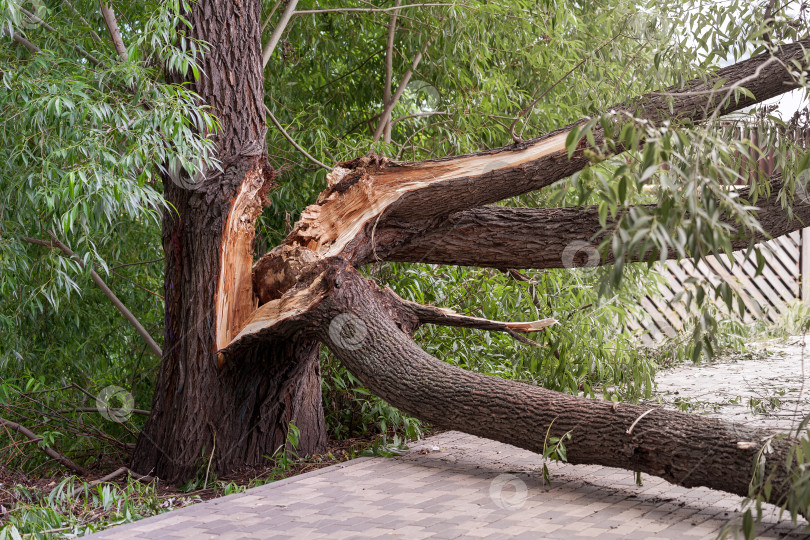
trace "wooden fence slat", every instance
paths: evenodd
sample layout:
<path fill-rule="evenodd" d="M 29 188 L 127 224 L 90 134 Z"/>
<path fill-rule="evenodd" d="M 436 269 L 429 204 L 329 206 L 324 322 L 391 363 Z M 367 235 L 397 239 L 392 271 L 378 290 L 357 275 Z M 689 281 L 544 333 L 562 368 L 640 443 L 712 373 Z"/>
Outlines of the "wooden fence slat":
<path fill-rule="evenodd" d="M 703 257 L 698 263 L 688 259 L 679 261 L 670 260 L 657 264 L 655 268 L 662 276 L 662 282 L 658 284 L 658 294 L 643 297 L 640 304 L 648 316 L 628 321 L 627 328 L 640 333 L 643 344 L 650 345 L 666 336 L 672 337 L 682 329 L 692 310 L 687 310 L 683 301 L 674 302 L 675 296 L 692 286 L 686 283 L 691 277 L 706 281 L 715 286 L 726 282 L 742 300 L 745 307 L 743 321 L 750 322 L 757 319 L 765 319 L 773 322 L 788 311 L 793 303 L 800 298 L 810 306 L 810 227 L 762 243 L 758 246 L 765 260 L 761 275 L 756 276 L 757 263 L 755 256 L 745 257 L 745 251 L 734 252 L 731 257 L 724 255 Z M 728 312 L 724 302 L 717 300 L 719 309 Z M 740 316 L 735 304 L 734 316 Z M 799 278 L 803 275 L 809 276 L 805 281 Z"/>

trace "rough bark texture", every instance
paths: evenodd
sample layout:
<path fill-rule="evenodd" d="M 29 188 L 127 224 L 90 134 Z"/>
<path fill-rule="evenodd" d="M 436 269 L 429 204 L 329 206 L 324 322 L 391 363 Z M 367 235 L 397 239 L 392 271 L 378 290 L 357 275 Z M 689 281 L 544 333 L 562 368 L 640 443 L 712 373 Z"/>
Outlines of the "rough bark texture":
<path fill-rule="evenodd" d="M 608 218 L 605 231 L 600 225 L 597 206 L 566 208 L 514 208 L 499 206 L 485 206 L 453 214 L 430 228 L 423 234 L 395 247 L 389 253 L 383 248 L 377 248 L 377 257 L 389 261 L 461 265 L 498 268 L 539 269 L 570 267 L 605 265 L 615 262 L 611 250 L 602 256 L 594 250 L 616 226 L 616 220 Z M 772 183 L 771 196 L 757 201 L 756 215 L 764 233 L 754 233 L 742 230 L 731 240 L 734 249 L 744 249 L 752 242 L 758 242 L 789 233 L 810 223 L 810 205 L 797 199 L 792 220 L 787 214 L 777 197 L 782 184 L 777 177 Z M 380 237 L 384 238 L 390 235 L 409 236 L 410 226 L 406 223 L 407 233 L 398 233 L 396 226 L 380 231 Z M 679 255 L 673 250 L 666 255 L 674 259 Z M 626 261 L 633 262 L 643 258 L 637 256 Z M 740 197 L 747 198 L 747 191 L 742 191 Z M 735 227 L 734 222 L 726 221 L 730 226 Z"/>
<path fill-rule="evenodd" d="M 163 244 L 165 255 L 165 337 L 162 361 L 149 419 L 141 434 L 133 459 L 133 469 L 171 481 L 186 480 L 211 459 L 213 471 L 226 471 L 245 465 L 259 465 L 284 442 L 290 421 L 301 429 L 300 452 L 309 453 L 325 445 L 316 342 L 309 340 L 290 341 L 282 345 L 245 350 L 241 357 L 224 368 L 219 365 L 216 351 L 230 341 L 256 306 L 251 281 L 254 223 L 272 183 L 273 171 L 267 163 L 259 19 L 262 5 L 258 0 L 227 2 L 201 0 L 193 4 L 191 16 L 195 38 L 211 43 L 211 51 L 202 58 L 202 78 L 194 83 L 196 91 L 215 112 L 223 128 L 214 136 L 224 173 L 210 173 L 197 180 L 164 178 L 165 196 L 172 206 L 163 216 Z"/>
<path fill-rule="evenodd" d="M 314 330 L 317 336 L 367 388 L 403 411 L 440 426 L 512 444 L 542 454 L 547 436 L 561 437 L 570 431 L 572 438 L 566 444 L 568 461 L 575 464 L 598 464 L 648 473 L 685 487 L 705 486 L 747 497 L 755 459 L 764 445 L 770 444 L 773 451 L 765 456 L 766 469 L 772 477 L 771 501 L 783 500 L 791 483 L 783 464 L 794 440 L 774 438 L 774 433 L 720 420 L 653 407 L 608 402 L 569 395 L 518 382 L 465 371 L 434 358 L 422 350 L 410 336 L 423 319 L 422 310 L 362 276 L 338 256 L 318 262 L 284 298 L 269 303 L 265 318 L 257 317 L 256 323 L 270 325 L 239 338 L 223 351 L 228 359 L 256 341 L 277 342 Z"/>

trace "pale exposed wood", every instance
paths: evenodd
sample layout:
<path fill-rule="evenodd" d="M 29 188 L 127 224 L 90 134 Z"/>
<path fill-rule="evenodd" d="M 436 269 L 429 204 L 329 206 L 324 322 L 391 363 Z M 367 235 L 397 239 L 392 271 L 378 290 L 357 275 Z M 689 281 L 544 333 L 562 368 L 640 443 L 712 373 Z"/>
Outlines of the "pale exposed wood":
<path fill-rule="evenodd" d="M 234 201 L 226 222 L 220 252 L 220 269 L 218 279 L 216 298 L 216 343 L 218 348 L 225 347 L 239 331 L 258 304 L 254 297 L 251 272 L 253 257 L 254 222 L 263 209 L 260 203 L 263 197 L 262 190 L 266 188 L 262 167 L 254 167 L 246 176 Z"/>

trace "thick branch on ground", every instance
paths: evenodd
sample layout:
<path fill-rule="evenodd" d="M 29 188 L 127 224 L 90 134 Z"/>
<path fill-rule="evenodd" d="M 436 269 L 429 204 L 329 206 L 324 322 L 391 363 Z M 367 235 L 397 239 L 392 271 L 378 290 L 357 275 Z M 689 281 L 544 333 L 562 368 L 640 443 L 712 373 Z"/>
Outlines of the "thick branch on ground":
<path fill-rule="evenodd" d="M 124 305 L 94 270 L 90 269 L 90 277 L 115 307 L 134 328 L 146 343 L 153 354 L 160 358 L 163 355 L 161 349 L 148 332 L 133 314 Z M 48 241 L 25 237 L 21 239 L 32 244 L 39 245 L 47 247 L 60 249 L 64 255 L 78 263 L 81 268 L 86 269 L 84 261 L 79 257 L 69 248 L 57 239 L 53 234 L 49 232 L 53 241 Z"/>
<path fill-rule="evenodd" d="M 282 247 L 267 255 L 254 268 L 254 286 L 262 303 L 277 297 L 284 291 L 273 290 L 263 281 L 270 267 L 278 267 L 280 263 L 266 260 L 283 256 L 283 251 L 292 247 L 305 247 L 323 258 L 341 254 L 356 266 L 375 259 L 375 251 L 386 248 L 374 234 L 390 223 L 410 222 L 414 225 L 411 234 L 417 235 L 425 232 L 416 225 L 442 219 L 451 214 L 518 195 L 550 185 L 586 167 L 590 162 L 581 148 L 568 158 L 565 142 L 568 133 L 583 120 L 536 139 L 521 144 L 472 155 L 408 164 L 395 164 L 382 158 L 364 157 L 337 166 L 327 177 L 328 188 L 315 203 L 307 208 Z M 796 88 L 797 84 L 785 65 L 793 61 L 804 61 L 804 51 L 810 39 L 782 47 L 774 58 L 769 54 L 758 56 L 723 69 L 707 81 L 694 81 L 682 88 L 648 94 L 629 104 L 619 105 L 617 109 L 628 110 L 655 123 L 668 119 L 698 122 L 715 113 L 724 114 L 745 108 Z M 743 85 L 751 92 L 738 100 L 726 99 L 734 88 Z M 601 143 L 603 134 L 597 129 L 594 134 L 597 145 Z M 714 84 L 725 80 L 716 90 Z"/>
<path fill-rule="evenodd" d="M 416 262 L 500 268 L 529 268 L 538 269 L 606 265 L 615 262 L 611 251 L 603 257 L 595 249 L 616 226 L 616 221 L 609 218 L 604 232 L 599 222 L 598 207 L 572 208 L 514 208 L 498 206 L 485 206 L 453 214 L 438 225 L 434 225 L 417 237 L 395 227 L 377 231 L 376 236 L 383 245 L 395 245 L 389 254 L 377 249 L 377 256 L 384 260 L 403 262 Z M 810 205 L 797 200 L 793 208 L 793 219 L 783 210 L 778 196 L 781 184 L 778 178 L 772 182 L 770 198 L 757 200 L 756 216 L 765 234 L 741 230 L 731 239 L 734 249 L 746 249 L 752 241 L 759 242 L 798 230 L 810 224 Z M 406 244 L 386 243 L 387 238 L 411 238 Z M 679 256 L 675 250 L 670 250 L 667 255 L 670 259 Z M 632 262 L 642 259 L 638 256 L 626 262 Z M 740 196 L 747 197 L 747 191 L 742 191 Z M 735 223 L 727 221 L 733 228 Z"/>
<path fill-rule="evenodd" d="M 53 449 L 45 445 L 39 445 L 39 448 L 47 455 L 72 471 L 76 473 L 84 475 L 88 473 L 86 469 L 78 465 L 67 457 Z M 0 417 L 0 425 L 18 432 L 34 442 L 38 442 L 42 441 L 42 437 L 40 437 L 25 427 L 12 421 Z"/>
<path fill-rule="evenodd" d="M 789 488 L 788 474 L 783 467 L 792 439 L 774 439 L 774 433 L 716 419 L 661 409 L 578 397 L 519 382 L 469 372 L 436 359 L 419 348 L 409 336 L 421 321 L 393 295 L 366 279 L 338 256 L 316 264 L 310 276 L 304 276 L 298 290 L 308 298 L 262 338 L 268 340 L 294 339 L 297 331 L 313 332 L 367 388 L 396 407 L 434 425 L 493 439 L 542 454 L 547 434 L 558 438 L 569 431 L 573 438 L 567 446 L 568 461 L 574 464 L 598 464 L 648 473 L 687 487 L 705 486 L 747 497 L 753 463 L 760 449 L 770 444 L 774 452 L 765 455 L 773 483 L 771 501 L 780 502 Z M 241 345 L 236 341 L 225 353 L 235 352 Z"/>

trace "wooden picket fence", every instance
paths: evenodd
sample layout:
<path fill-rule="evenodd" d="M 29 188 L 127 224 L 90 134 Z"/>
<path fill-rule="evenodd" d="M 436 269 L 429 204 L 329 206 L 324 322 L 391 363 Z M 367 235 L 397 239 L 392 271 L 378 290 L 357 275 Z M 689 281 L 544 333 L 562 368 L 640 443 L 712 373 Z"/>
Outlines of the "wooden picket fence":
<path fill-rule="evenodd" d="M 689 315 L 682 300 L 673 301 L 676 295 L 691 286 L 686 281 L 691 277 L 707 280 L 715 286 L 725 281 L 742 298 L 745 305 L 744 321 L 765 320 L 774 322 L 789 309 L 790 305 L 799 300 L 810 303 L 810 279 L 804 284 L 801 275 L 810 275 L 810 227 L 771 240 L 758 245 L 766 262 L 760 275 L 756 275 L 756 258 L 753 253 L 747 259 L 743 251 L 733 252 L 734 265 L 726 255 L 706 257 L 695 265 L 691 259 L 658 263 L 656 269 L 663 279 L 658 288 L 658 295 L 648 295 L 641 302 L 647 316 L 640 320 L 631 320 L 628 324 L 629 329 L 639 331 L 644 344 L 652 345 L 666 337 L 673 337 L 682 329 Z M 721 309 L 725 309 L 725 304 L 721 303 Z"/>
<path fill-rule="evenodd" d="M 810 227 L 760 244 L 760 250 L 766 261 L 761 275 L 756 276 L 756 259 L 753 253 L 747 260 L 743 252 L 733 252 L 734 264 L 725 256 L 707 257 L 695 265 L 692 260 L 670 261 L 658 264 L 656 268 L 663 278 L 663 283 L 658 286 L 659 294 L 645 297 L 641 303 L 646 313 L 645 319 L 629 321 L 628 326 L 631 330 L 640 330 L 643 342 L 651 345 L 682 330 L 689 315 L 682 301 L 673 302 L 674 297 L 688 286 L 686 282 L 690 277 L 703 278 L 715 285 L 726 281 L 745 303 L 744 321 L 765 320 L 775 322 L 796 300 L 810 304 Z M 728 139 L 748 139 L 756 146 L 771 147 L 769 143 L 780 138 L 789 138 L 805 149 L 810 148 L 810 129 L 806 126 L 784 127 L 768 132 L 746 121 L 722 121 L 720 127 Z M 768 177 L 779 171 L 774 152 L 761 153 L 752 149 L 749 155 L 739 155 L 740 184 L 747 184 L 746 175 L 751 182 L 762 176 Z M 809 278 L 802 280 L 803 275 Z"/>

